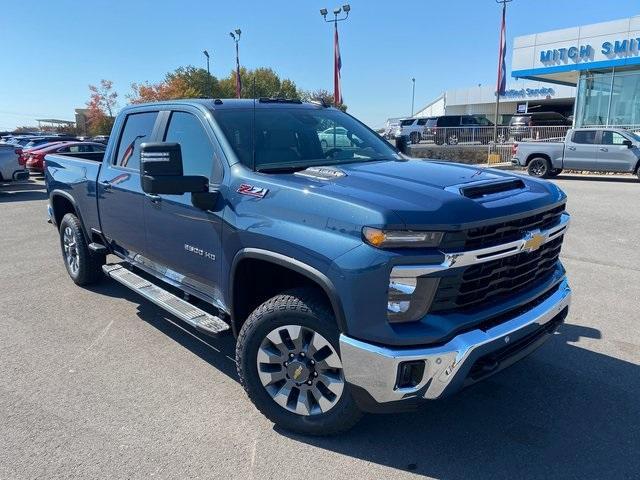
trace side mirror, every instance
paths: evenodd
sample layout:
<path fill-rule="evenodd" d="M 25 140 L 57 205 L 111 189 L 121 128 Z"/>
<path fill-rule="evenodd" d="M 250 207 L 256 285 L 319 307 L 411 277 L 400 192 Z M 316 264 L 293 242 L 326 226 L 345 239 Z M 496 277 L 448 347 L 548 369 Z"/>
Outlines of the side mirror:
<path fill-rule="evenodd" d="M 634 146 L 632 141 L 627 139 L 624 139 L 622 143 L 627 146 L 627 148 L 631 149 Z"/>
<path fill-rule="evenodd" d="M 140 165 L 141 173 L 141 185 L 143 192 L 151 194 L 176 194 L 208 192 L 208 179 L 203 176 L 183 176 L 181 149 L 179 143 L 155 142 L 141 143 L 140 149 L 141 161 Z"/>
<path fill-rule="evenodd" d="M 396 147 L 400 152 L 406 155 L 408 155 L 409 146 L 409 140 L 408 136 L 404 135 L 399 135 L 401 136 L 396 137 L 396 142 L 395 140 Z"/>

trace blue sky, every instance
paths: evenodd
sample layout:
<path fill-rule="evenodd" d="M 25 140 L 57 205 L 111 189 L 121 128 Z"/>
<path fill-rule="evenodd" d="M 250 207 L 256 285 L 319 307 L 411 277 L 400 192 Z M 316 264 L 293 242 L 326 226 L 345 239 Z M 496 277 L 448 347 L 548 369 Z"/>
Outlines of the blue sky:
<path fill-rule="evenodd" d="M 203 48 L 212 53 L 212 74 L 226 75 L 234 66 L 234 49 L 228 31 L 240 27 L 243 32 L 240 47 L 241 65 L 251 68 L 267 65 L 305 89 L 332 88 L 332 31 L 319 14 L 320 7 L 331 9 L 341 3 L 334 0 L 239 0 L 229 1 L 207 0 L 35 0 L 4 2 L 0 19 L 0 43 L 3 54 L 0 63 L 0 130 L 33 123 L 36 117 L 72 119 L 74 108 L 83 107 L 88 98 L 88 85 L 104 78 L 113 80 L 123 106 L 132 82 L 159 81 L 165 73 L 182 65 L 204 66 Z M 350 112 L 376 128 L 388 117 L 409 115 L 411 106 L 411 77 L 416 77 L 416 110 L 446 89 L 495 82 L 500 10 L 494 0 L 405 0 L 399 1 L 351 0 L 352 10 L 348 21 L 340 24 L 343 98 Z M 513 36 L 639 15 L 640 5 L 634 0 L 513 0 L 508 10 L 507 45 L 510 51 Z"/>

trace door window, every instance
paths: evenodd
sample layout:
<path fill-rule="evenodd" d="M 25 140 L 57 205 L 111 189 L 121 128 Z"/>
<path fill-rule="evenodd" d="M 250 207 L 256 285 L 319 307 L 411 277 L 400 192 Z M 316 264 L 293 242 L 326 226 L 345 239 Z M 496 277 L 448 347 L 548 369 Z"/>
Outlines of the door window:
<path fill-rule="evenodd" d="M 140 144 L 150 140 L 158 112 L 146 112 L 144 113 L 137 113 L 128 115 L 119 141 L 118 153 L 114 163 L 118 166 L 133 169 L 139 169 L 140 161 Z"/>
<path fill-rule="evenodd" d="M 596 130 L 582 130 L 580 131 L 574 131 L 572 142 L 578 144 L 595 144 Z"/>
<path fill-rule="evenodd" d="M 606 130 L 602 132 L 602 144 L 609 145 L 623 145 L 623 141 L 627 139 L 622 135 L 616 132 L 612 131 L 606 131 Z"/>
<path fill-rule="evenodd" d="M 213 183 L 220 183 L 222 170 L 219 162 L 215 161 L 215 152 L 214 147 L 203 125 L 197 117 L 189 113 L 176 111 L 172 113 L 164 139 L 165 142 L 172 142 L 179 143 L 181 147 L 184 175 L 198 175 L 207 177 Z"/>

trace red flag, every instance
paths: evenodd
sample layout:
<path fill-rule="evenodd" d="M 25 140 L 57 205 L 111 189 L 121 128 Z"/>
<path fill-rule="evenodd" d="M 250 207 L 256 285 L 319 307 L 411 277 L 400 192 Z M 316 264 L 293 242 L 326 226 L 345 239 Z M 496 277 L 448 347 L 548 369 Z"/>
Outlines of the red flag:
<path fill-rule="evenodd" d="M 240 72 L 239 58 L 238 51 L 238 44 L 236 41 L 236 96 L 237 98 L 241 98 L 241 94 L 242 86 Z"/>
<path fill-rule="evenodd" d="M 506 5 L 503 5 L 501 32 L 500 35 L 499 58 L 498 63 L 497 86 L 497 95 L 504 95 L 506 88 L 506 15 Z"/>
<path fill-rule="evenodd" d="M 334 103 L 337 107 L 342 104 L 341 84 L 340 85 L 341 79 L 340 75 L 341 65 L 341 59 L 339 47 L 339 42 L 338 35 L 337 24 L 335 24 L 334 47 Z"/>

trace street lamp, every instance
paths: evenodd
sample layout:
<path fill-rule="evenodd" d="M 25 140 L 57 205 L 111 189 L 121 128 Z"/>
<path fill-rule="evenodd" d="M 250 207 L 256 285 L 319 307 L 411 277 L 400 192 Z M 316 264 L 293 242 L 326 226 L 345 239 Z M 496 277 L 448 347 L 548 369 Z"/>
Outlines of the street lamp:
<path fill-rule="evenodd" d="M 413 117 L 414 111 L 415 92 L 415 78 L 413 78 L 411 79 L 412 83 L 412 94 L 411 113 L 411 117 Z"/>
<path fill-rule="evenodd" d="M 207 68 L 207 72 L 210 76 L 209 62 L 210 56 L 207 50 L 203 50 L 203 54 L 205 55 L 206 59 Z"/>
<path fill-rule="evenodd" d="M 238 45 L 240 40 L 241 32 L 239 28 L 234 30 L 234 32 L 230 32 L 230 35 L 233 40 L 235 44 L 236 54 L 236 97 L 241 99 L 241 93 L 242 87 L 240 74 L 239 53 L 239 47 Z"/>
<path fill-rule="evenodd" d="M 213 94 L 212 89 L 212 80 L 210 72 L 210 56 L 208 51 L 207 50 L 203 50 L 203 54 L 205 55 L 206 59 L 207 70 L 208 78 L 209 90 L 210 90 L 208 95 L 212 95 Z"/>
<path fill-rule="evenodd" d="M 340 80 L 341 58 L 339 48 L 337 23 L 346 20 L 348 17 L 351 9 L 349 4 L 346 4 L 341 7 L 338 7 L 333 10 L 334 19 L 327 19 L 328 11 L 326 8 L 322 8 L 320 12 L 326 23 L 334 23 L 334 103 L 336 107 L 342 104 Z M 340 13 L 344 12 L 344 16 L 339 18 Z"/>

